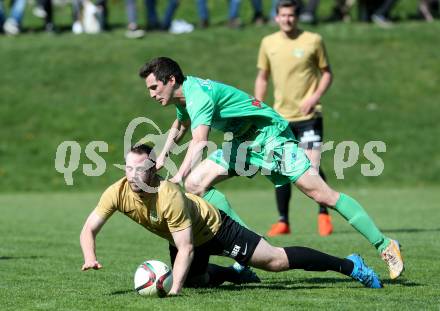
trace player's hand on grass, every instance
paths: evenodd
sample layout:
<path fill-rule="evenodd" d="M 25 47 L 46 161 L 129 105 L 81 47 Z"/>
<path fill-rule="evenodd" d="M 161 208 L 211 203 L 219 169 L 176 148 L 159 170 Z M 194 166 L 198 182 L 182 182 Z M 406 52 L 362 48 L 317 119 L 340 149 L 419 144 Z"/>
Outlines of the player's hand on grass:
<path fill-rule="evenodd" d="M 319 101 L 319 96 L 314 94 L 313 95 L 305 99 L 300 106 L 300 111 L 303 115 L 307 115 L 312 112 Z"/>
<path fill-rule="evenodd" d="M 86 261 L 83 265 L 81 269 L 83 271 L 85 271 L 91 269 L 98 270 L 102 268 L 102 266 L 98 261 L 94 260 L 95 261 Z"/>

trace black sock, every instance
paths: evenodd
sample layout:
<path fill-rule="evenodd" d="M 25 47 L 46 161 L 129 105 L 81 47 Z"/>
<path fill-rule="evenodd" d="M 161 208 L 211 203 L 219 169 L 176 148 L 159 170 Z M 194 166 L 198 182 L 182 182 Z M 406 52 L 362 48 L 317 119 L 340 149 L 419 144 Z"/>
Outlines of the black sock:
<path fill-rule="evenodd" d="M 329 270 L 338 272 L 348 276 L 352 273 L 354 267 L 353 262 L 347 259 L 343 259 L 326 254 L 310 248 L 302 247 L 295 247 L 288 247 L 284 248 L 288 258 L 289 264 L 289 269 L 302 269 L 308 271 L 325 271 Z"/>
<path fill-rule="evenodd" d="M 288 214 L 289 212 L 289 203 L 291 196 L 291 187 L 290 183 L 289 183 L 282 186 L 275 188 L 275 190 L 277 206 L 280 218 L 280 221 L 284 222 L 288 224 L 289 222 Z"/>
<path fill-rule="evenodd" d="M 328 210 L 327 206 L 323 205 L 320 205 L 319 208 L 319 213 L 322 214 L 328 214 Z M 324 181 L 327 181 L 326 176 L 320 166 L 319 169 L 319 174 Z"/>
<path fill-rule="evenodd" d="M 208 266 L 207 271 L 209 275 L 209 286 L 212 287 L 216 287 L 222 284 L 227 281 L 236 284 L 240 284 L 240 276 L 238 272 L 232 267 L 225 267 L 209 263 Z"/>

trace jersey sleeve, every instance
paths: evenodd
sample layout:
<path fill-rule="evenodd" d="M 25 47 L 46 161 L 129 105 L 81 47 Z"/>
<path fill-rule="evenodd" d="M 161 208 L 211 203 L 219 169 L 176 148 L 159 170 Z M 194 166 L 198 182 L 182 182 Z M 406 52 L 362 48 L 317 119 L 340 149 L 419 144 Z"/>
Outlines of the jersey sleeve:
<path fill-rule="evenodd" d="M 187 111 L 184 106 L 179 105 L 175 105 L 176 107 L 176 115 L 178 120 L 181 121 L 186 121 L 190 119 L 190 118 Z"/>
<path fill-rule="evenodd" d="M 162 209 L 164 218 L 165 218 L 169 229 L 171 233 L 183 230 L 191 226 L 192 224 L 190 212 L 189 208 L 186 206 L 187 202 L 187 198 L 177 185 L 173 184 L 169 182 L 165 182 L 164 186 L 160 190 L 160 202 L 159 200 L 160 208 Z"/>
<path fill-rule="evenodd" d="M 257 68 L 266 71 L 270 71 L 270 63 L 268 58 L 267 55 L 265 40 L 263 39 L 261 42 L 259 50 L 257 64 Z"/>
<path fill-rule="evenodd" d="M 106 189 L 106 190 L 102 195 L 94 211 L 100 216 L 104 219 L 107 220 L 117 209 L 117 193 L 114 188 L 112 186 Z"/>
<path fill-rule="evenodd" d="M 207 94 L 201 89 L 194 88 L 194 89 L 189 97 L 186 101 L 186 107 L 191 120 L 191 129 L 195 129 L 200 125 L 204 125 L 211 126 L 214 112 L 214 105 L 213 101 L 208 94 Z"/>
<path fill-rule="evenodd" d="M 319 36 L 317 41 L 316 44 L 316 59 L 317 67 L 321 69 L 328 67 L 329 65 L 328 57 L 326 49 L 323 41 L 321 36 Z"/>

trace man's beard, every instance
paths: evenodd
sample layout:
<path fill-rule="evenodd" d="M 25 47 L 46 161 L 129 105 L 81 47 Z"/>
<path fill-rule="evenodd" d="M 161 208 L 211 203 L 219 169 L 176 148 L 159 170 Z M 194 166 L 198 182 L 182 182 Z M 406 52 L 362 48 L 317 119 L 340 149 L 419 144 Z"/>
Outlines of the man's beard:
<path fill-rule="evenodd" d="M 144 191 L 135 183 L 137 182 L 129 182 L 130 187 L 133 192 L 137 193 L 141 193 Z"/>
<path fill-rule="evenodd" d="M 132 191 L 139 194 L 142 193 L 155 193 L 158 191 L 157 187 L 153 186 L 154 182 L 154 178 L 152 177 L 148 179 L 150 180 L 145 180 L 135 179 L 131 182 L 129 182 L 130 187 Z"/>

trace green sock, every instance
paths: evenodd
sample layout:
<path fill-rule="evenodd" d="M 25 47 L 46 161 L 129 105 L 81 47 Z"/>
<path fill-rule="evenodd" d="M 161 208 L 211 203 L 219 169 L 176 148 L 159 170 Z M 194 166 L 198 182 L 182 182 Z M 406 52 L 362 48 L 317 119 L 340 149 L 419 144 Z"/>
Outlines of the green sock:
<path fill-rule="evenodd" d="M 388 245 L 391 240 L 388 238 L 378 229 L 373 221 L 366 212 L 360 204 L 354 199 L 347 195 L 340 193 L 340 197 L 336 204 L 334 208 L 360 233 L 381 253 Z"/>
<path fill-rule="evenodd" d="M 249 227 L 242 221 L 242 220 L 238 215 L 232 208 L 230 204 L 223 193 L 219 191 L 213 187 L 211 187 L 203 196 L 203 198 L 215 207 L 227 214 L 228 216 L 241 225 L 247 228 Z"/>

